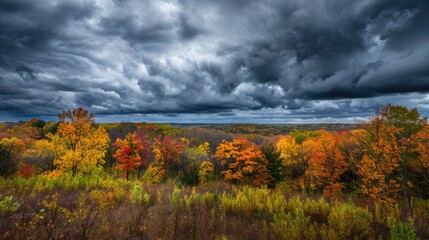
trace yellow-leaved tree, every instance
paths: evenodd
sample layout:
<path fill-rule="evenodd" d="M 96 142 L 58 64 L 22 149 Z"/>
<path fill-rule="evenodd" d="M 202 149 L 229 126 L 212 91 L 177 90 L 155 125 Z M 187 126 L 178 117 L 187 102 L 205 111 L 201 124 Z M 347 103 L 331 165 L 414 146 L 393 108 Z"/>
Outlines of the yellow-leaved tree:
<path fill-rule="evenodd" d="M 210 164 L 209 150 L 210 146 L 208 142 L 203 143 L 194 147 L 187 146 L 184 150 L 183 155 L 181 159 L 181 166 L 184 176 L 190 184 L 194 184 L 198 183 L 199 175 L 199 171 L 202 163 L 206 161 L 205 166 L 209 166 L 206 164 Z M 207 173 L 207 175 L 211 172 L 206 172 L 210 168 L 206 168 L 201 172 L 202 176 Z M 201 178 L 204 182 L 206 179 Z"/>
<path fill-rule="evenodd" d="M 59 170 L 67 171 L 71 171 L 74 177 L 79 171 L 80 173 L 89 172 L 96 169 L 104 163 L 104 158 L 108 145 L 109 137 L 105 130 L 102 126 L 96 127 L 92 126 L 94 115 L 88 113 L 88 111 L 82 108 L 78 108 L 73 110 L 64 111 L 58 115 L 60 121 L 56 135 L 48 134 L 48 138 L 52 141 L 54 149 L 55 155 L 54 163 Z"/>
<path fill-rule="evenodd" d="M 281 151 L 281 156 L 283 159 L 283 164 L 287 167 L 295 164 L 297 160 L 298 150 L 299 146 L 296 142 L 295 138 L 289 135 L 285 135 L 287 136 L 281 136 L 276 145 L 278 150 Z"/>
<path fill-rule="evenodd" d="M 210 175 L 211 174 L 214 172 L 214 166 L 211 162 L 207 161 L 202 161 L 200 165 L 199 172 L 198 170 L 199 183 L 203 183 L 207 182 Z"/>

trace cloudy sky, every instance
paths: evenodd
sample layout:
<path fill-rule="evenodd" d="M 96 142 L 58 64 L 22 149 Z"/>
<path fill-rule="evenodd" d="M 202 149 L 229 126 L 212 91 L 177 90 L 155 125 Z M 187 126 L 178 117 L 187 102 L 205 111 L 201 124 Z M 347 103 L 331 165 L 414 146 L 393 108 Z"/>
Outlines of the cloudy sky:
<path fill-rule="evenodd" d="M 370 115 L 378 104 L 398 104 L 417 108 L 424 116 L 429 114 L 429 0 L 358 0 L 354 1 L 334 0 L 169 0 L 0 0 L 0 121 L 10 121 L 35 117 L 52 120 L 62 110 L 82 106 L 96 114 L 98 121 L 216 122 L 288 123 L 293 122 L 352 122 Z"/>

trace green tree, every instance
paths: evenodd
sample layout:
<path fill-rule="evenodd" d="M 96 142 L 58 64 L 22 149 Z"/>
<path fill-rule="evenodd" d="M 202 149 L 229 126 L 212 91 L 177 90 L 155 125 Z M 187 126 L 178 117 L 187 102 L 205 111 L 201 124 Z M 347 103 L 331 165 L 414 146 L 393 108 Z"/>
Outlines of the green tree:
<path fill-rule="evenodd" d="M 273 144 L 271 143 L 264 145 L 262 148 L 262 152 L 263 158 L 265 158 L 268 163 L 267 168 L 271 176 L 271 179 L 268 185 L 270 188 L 274 188 L 278 182 L 281 182 L 285 177 L 284 168 L 282 162 L 283 164 L 283 159 L 281 156 L 281 151 L 277 151 Z"/>

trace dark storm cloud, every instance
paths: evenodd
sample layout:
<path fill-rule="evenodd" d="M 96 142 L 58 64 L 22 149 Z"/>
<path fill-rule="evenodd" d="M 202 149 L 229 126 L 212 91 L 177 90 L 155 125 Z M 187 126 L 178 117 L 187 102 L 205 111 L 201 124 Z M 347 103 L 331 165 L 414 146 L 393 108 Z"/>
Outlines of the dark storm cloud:
<path fill-rule="evenodd" d="M 265 121 L 289 121 L 294 118 L 312 121 L 364 117 L 373 111 L 374 104 L 396 103 L 418 108 L 426 114 L 428 108 L 429 70 L 429 4 L 423 0 L 344 1 L 340 0 L 244 1 L 223 0 L 219 1 L 174 0 L 166 1 L 111 0 L 77 1 L 56 1 L 2 0 L 0 5 L 0 111 L 2 115 L 31 116 L 52 115 L 64 109 L 83 106 L 104 117 L 121 115 L 162 114 L 184 119 L 188 117 L 199 116 L 204 119 L 252 119 Z"/>

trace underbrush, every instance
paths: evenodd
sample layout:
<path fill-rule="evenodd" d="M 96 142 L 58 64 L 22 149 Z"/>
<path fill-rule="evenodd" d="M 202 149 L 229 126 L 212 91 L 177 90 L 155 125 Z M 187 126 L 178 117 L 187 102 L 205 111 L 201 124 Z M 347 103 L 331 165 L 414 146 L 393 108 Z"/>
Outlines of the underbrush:
<path fill-rule="evenodd" d="M 413 215 L 405 219 L 399 206 L 381 206 L 370 203 L 366 206 L 349 201 L 311 197 L 295 193 L 244 186 L 234 186 L 220 182 L 196 187 L 177 187 L 173 183 L 161 184 L 150 184 L 139 181 L 127 181 L 106 175 L 84 176 L 73 177 L 67 175 L 52 179 L 44 176 L 30 178 L 0 179 L 0 239 L 7 239 L 418 239 L 428 239 L 429 200 L 413 199 Z"/>

